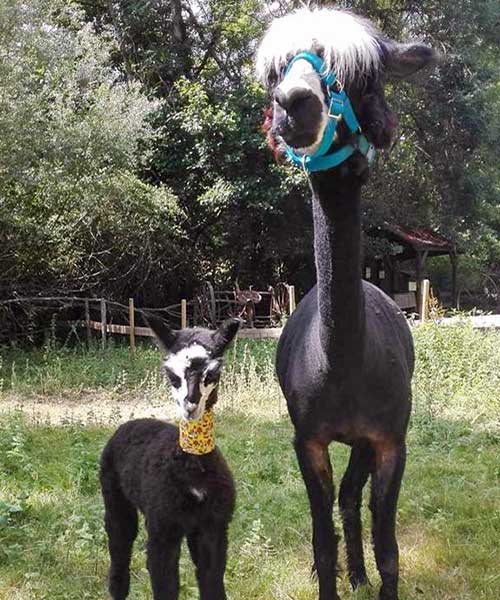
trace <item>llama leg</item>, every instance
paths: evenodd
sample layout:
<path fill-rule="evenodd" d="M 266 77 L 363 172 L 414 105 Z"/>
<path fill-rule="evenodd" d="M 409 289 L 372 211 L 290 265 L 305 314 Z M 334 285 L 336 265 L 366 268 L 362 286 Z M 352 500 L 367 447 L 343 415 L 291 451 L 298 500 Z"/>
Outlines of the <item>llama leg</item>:
<path fill-rule="evenodd" d="M 352 449 L 348 466 L 341 483 L 339 495 L 339 503 L 343 524 L 344 534 L 346 545 L 349 578 L 353 588 L 363 585 L 368 583 L 364 562 L 361 528 L 361 522 L 360 513 L 363 488 L 373 467 L 373 450 L 368 444 L 362 442 L 354 445 Z"/>
<path fill-rule="evenodd" d="M 226 596 L 224 582 L 224 577 L 227 555 L 227 527 L 224 525 L 220 527 L 207 527 L 194 532 L 188 536 L 188 545 L 192 559 L 196 567 L 196 573 L 200 595 L 200 600 L 226 600 Z"/>
<path fill-rule="evenodd" d="M 179 561 L 182 536 L 182 532 L 176 527 L 160 527 L 157 533 L 151 531 L 148 527 L 147 558 L 147 567 L 149 571 L 154 600 L 177 600 L 179 592 Z"/>
<path fill-rule="evenodd" d="M 310 506 L 312 520 L 314 561 L 319 583 L 319 600 L 338 600 L 336 589 L 337 541 L 332 518 L 334 495 L 331 464 L 328 453 L 328 445 L 315 439 L 303 440 L 296 437 L 295 448 L 300 468 L 307 490 Z"/>
<path fill-rule="evenodd" d="M 372 515 L 372 533 L 377 567 L 381 576 L 382 584 L 379 596 L 380 600 L 398 600 L 398 567 L 399 563 L 398 546 L 395 533 L 397 504 L 400 487 L 405 465 L 406 453 L 406 447 L 403 441 L 402 445 L 381 443 L 374 446 L 375 452 L 375 469 L 372 475 L 372 486 L 370 504 Z"/>
<path fill-rule="evenodd" d="M 122 494 L 120 490 L 108 482 L 103 482 L 103 495 L 105 507 L 105 528 L 107 533 L 110 558 L 110 566 L 108 580 L 108 586 L 110 595 L 113 600 L 123 600 L 128 596 L 130 581 L 129 568 L 133 543 L 137 534 L 137 527 L 138 519 L 136 510 Z"/>

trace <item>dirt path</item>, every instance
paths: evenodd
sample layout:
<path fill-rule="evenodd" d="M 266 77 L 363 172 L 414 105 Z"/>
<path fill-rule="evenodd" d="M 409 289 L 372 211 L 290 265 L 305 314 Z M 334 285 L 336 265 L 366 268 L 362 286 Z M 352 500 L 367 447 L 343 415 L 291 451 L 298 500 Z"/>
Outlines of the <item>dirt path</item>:
<path fill-rule="evenodd" d="M 102 390 L 90 393 L 83 393 L 75 396 L 47 397 L 22 397 L 15 395 L 0 395 L 0 416 L 20 411 L 32 422 L 42 425 L 55 425 L 77 423 L 81 423 L 85 425 L 96 424 L 105 424 L 114 425 L 134 418 L 147 417 L 153 417 L 165 419 L 172 419 L 176 417 L 176 409 L 170 398 L 155 397 L 146 399 L 142 396 L 118 396 Z"/>

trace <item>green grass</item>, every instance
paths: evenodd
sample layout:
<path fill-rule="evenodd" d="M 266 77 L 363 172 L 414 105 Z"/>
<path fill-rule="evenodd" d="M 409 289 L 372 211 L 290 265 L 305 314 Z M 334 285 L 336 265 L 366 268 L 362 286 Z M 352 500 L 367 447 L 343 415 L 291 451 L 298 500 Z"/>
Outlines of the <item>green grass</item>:
<path fill-rule="evenodd" d="M 92 344 L 88 349 L 82 344 L 75 347 L 55 347 L 51 344 L 39 349 L 28 349 L 12 346 L 0 347 L 0 394 L 13 393 L 25 396 L 35 395 L 56 396 L 63 392 L 70 395 L 77 395 L 83 391 L 102 389 L 120 394 L 124 391 L 143 391 L 160 385 L 159 366 L 159 353 L 154 343 L 140 342 L 133 358 L 126 344 L 110 340 L 104 352 L 99 343 Z M 274 370 L 273 365 L 276 340 L 238 340 L 226 356 L 225 374 L 229 377 L 235 374 L 239 377 L 243 373 L 251 376 L 254 372 L 272 377 Z"/>
<path fill-rule="evenodd" d="M 13 416 L 0 427 L 0 493 L 0 599 L 96 599 L 105 597 L 106 546 L 102 525 L 102 508 L 97 479 L 97 457 L 111 430 L 103 427 L 31 427 L 22 416 Z M 436 421 L 431 425 L 415 421 L 409 438 L 409 460 L 400 502 L 399 535 L 401 550 L 402 599 L 495 599 L 500 597 L 500 580 L 498 576 L 500 528 L 498 438 L 488 433 L 475 433 L 469 424 Z M 309 578 L 311 558 L 309 517 L 305 492 L 290 445 L 292 431 L 287 419 L 272 421 L 226 413 L 219 419 L 218 440 L 235 474 L 238 491 L 238 505 L 230 532 L 231 547 L 227 575 L 229 597 L 260 600 L 296 598 L 303 600 L 315 598 L 315 585 Z M 142 531 L 135 547 L 131 599 L 150 598 L 144 553 L 144 535 Z M 191 564 L 183 553 L 182 569 L 182 599 L 197 598 Z M 336 474 L 344 470 L 348 449 L 338 446 L 331 452 Z M 352 597 L 343 571 L 339 583 L 344 597 Z M 378 581 L 371 553 L 368 549 L 369 573 L 374 584 Z M 371 593 L 357 593 L 356 598 L 373 598 Z M 446 443 L 441 443 L 445 431 Z"/>
<path fill-rule="evenodd" d="M 399 505 L 399 538 L 401 553 L 401 600 L 495 600 L 500 597 L 500 534 L 499 399 L 500 336 L 496 333 L 482 333 L 466 327 L 442 328 L 430 325 L 415 331 L 418 362 L 414 387 L 415 407 L 409 435 L 409 457 Z M 102 505 L 97 482 L 98 455 L 113 428 L 102 425 L 34 425 L 25 414 L 15 412 L 0 418 L 0 600 L 42 600 L 103 599 L 106 595 L 107 554 L 102 523 Z M 316 584 L 309 578 L 311 562 L 310 527 L 306 495 L 291 446 L 292 430 L 272 371 L 274 343 L 240 341 L 228 356 L 217 422 L 217 437 L 236 478 L 239 500 L 230 532 L 230 549 L 226 580 L 230 600 L 317 600 Z M 95 394 L 103 390 L 117 401 L 125 394 L 147 397 L 151 392 L 163 392 L 156 373 L 158 357 L 154 348 L 141 347 L 133 361 L 125 348 L 117 346 L 102 354 L 98 347 L 88 351 L 52 349 L 31 353 L 10 349 L 2 354 L 0 404 L 15 395 L 20 406 L 33 396 L 40 400 L 66 394 L 78 401 L 84 391 Z M 131 600 L 151 598 L 144 553 L 144 534 L 142 529 L 134 550 Z M 184 550 L 181 567 L 181 600 L 197 599 L 193 570 Z M 337 485 L 347 462 L 348 448 L 333 444 L 331 450 Z M 342 598 L 375 599 L 376 587 L 352 594 L 343 569 L 339 584 Z M 364 507 L 366 554 L 370 578 L 375 587 L 379 583 L 369 542 L 369 514 Z M 341 552 L 341 567 L 346 562 Z"/>

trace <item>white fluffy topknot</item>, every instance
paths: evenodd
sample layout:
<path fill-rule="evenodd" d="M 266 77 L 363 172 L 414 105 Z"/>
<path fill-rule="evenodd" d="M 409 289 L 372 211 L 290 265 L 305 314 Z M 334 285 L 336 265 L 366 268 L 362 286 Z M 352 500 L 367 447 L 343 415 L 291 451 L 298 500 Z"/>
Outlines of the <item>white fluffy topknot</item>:
<path fill-rule="evenodd" d="M 258 49 L 256 60 L 256 75 L 267 88 L 270 84 L 270 75 L 274 72 L 279 74 L 293 56 L 302 51 L 310 51 L 321 54 L 328 70 L 333 70 L 338 79 L 344 83 L 366 75 L 378 67 L 381 59 L 381 49 L 376 30 L 369 21 L 345 11 L 324 8 L 314 9 L 303 7 L 283 17 L 273 20 Z"/>

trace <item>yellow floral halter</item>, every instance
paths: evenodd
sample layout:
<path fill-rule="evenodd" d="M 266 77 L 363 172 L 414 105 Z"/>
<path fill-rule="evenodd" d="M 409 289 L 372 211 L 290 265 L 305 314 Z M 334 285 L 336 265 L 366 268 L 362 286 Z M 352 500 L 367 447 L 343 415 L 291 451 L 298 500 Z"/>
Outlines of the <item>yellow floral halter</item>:
<path fill-rule="evenodd" d="M 179 441 L 181 449 L 185 452 L 190 454 L 199 455 L 207 454 L 214 450 L 215 446 L 214 427 L 214 418 L 212 408 L 206 409 L 200 420 L 191 420 L 181 419 L 179 423 Z"/>

